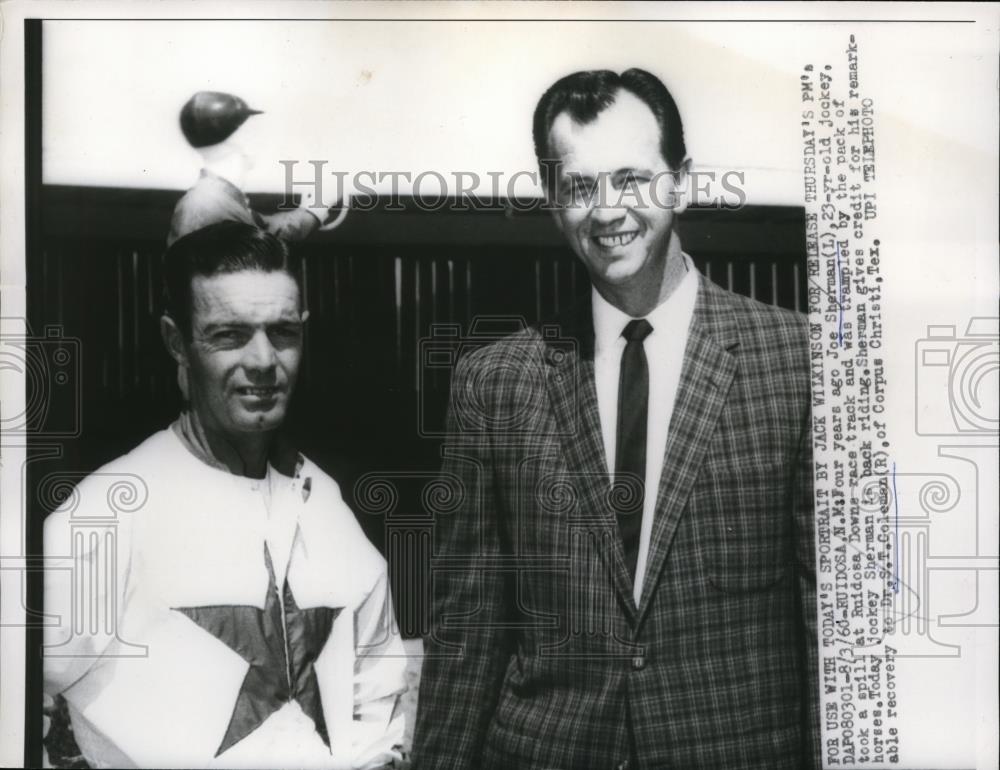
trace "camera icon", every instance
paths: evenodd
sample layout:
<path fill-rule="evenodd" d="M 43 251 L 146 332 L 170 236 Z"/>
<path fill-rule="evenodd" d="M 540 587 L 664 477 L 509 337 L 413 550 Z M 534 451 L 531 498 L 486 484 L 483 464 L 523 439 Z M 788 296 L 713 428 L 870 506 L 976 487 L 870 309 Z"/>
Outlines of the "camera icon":
<path fill-rule="evenodd" d="M 67 438 L 79 436 L 81 429 L 81 366 L 80 343 L 78 339 L 64 336 L 61 326 L 47 326 L 41 336 L 26 334 L 0 334 L 0 370 L 24 378 L 24 408 L 16 413 L 8 413 L 6 408 L 0 409 L 0 429 L 5 436 L 27 436 L 49 438 Z"/>
<path fill-rule="evenodd" d="M 551 430 L 540 423 L 539 417 L 545 394 L 547 369 L 571 361 L 578 345 L 576 340 L 563 337 L 559 325 L 550 324 L 537 327 L 537 333 L 531 332 L 525 318 L 516 316 L 483 316 L 474 318 L 467 334 L 463 336 L 460 324 L 433 324 L 429 336 L 420 341 L 418 358 L 419 420 L 418 429 L 422 437 L 446 437 L 450 431 L 456 435 L 472 435 L 488 433 L 523 436 Z M 446 426 L 445 414 L 451 377 L 459 361 L 478 350 L 503 341 L 494 354 L 482 358 L 479 366 L 470 371 L 462 389 L 451 392 L 452 426 Z M 576 388 L 575 379 L 567 378 L 570 387 Z"/>
<path fill-rule="evenodd" d="M 927 337 L 916 342 L 915 360 L 916 366 L 916 431 L 918 435 L 939 436 L 978 435 L 997 435 L 1000 424 L 997 395 L 1000 376 L 1000 340 L 996 318 L 976 317 L 970 319 L 964 336 L 958 337 L 955 326 L 927 326 Z"/>

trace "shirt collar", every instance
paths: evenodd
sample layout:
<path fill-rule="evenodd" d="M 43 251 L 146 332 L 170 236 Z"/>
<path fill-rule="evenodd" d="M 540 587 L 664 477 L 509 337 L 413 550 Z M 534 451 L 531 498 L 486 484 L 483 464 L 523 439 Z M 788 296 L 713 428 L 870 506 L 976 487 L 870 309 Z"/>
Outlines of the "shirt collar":
<path fill-rule="evenodd" d="M 645 316 L 653 328 L 647 340 L 654 342 L 665 337 L 665 334 L 657 334 L 658 330 L 681 330 L 685 332 L 689 323 L 697 296 L 698 282 L 698 274 L 691 259 L 687 254 L 682 254 L 687 271 L 676 288 L 668 297 Z M 592 286 L 592 314 L 595 337 L 595 354 L 599 355 L 603 352 L 614 349 L 619 343 L 623 329 L 632 317 L 610 303 Z"/>
<path fill-rule="evenodd" d="M 215 456 L 200 425 L 186 408 L 171 425 L 171 429 L 191 455 L 210 467 L 231 475 L 235 478 L 245 478 L 232 473 L 226 465 Z M 287 477 L 290 470 L 292 478 L 299 479 L 304 463 L 304 457 L 289 446 L 276 444 L 266 464 L 266 477 L 273 472 Z M 292 456 L 290 452 L 294 452 L 294 469 L 287 464 Z M 247 479 L 251 482 L 261 480 Z"/>

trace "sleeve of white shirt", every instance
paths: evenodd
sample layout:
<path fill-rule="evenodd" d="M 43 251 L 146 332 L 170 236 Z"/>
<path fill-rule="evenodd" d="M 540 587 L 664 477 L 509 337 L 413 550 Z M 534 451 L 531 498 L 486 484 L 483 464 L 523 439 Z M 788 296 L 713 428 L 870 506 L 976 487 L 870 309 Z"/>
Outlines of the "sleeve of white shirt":
<path fill-rule="evenodd" d="M 384 568 L 364 602 L 356 610 L 356 646 L 354 692 L 354 726 L 353 767 L 362 770 L 382 767 L 400 759 L 405 725 L 404 716 L 400 707 L 400 699 L 406 688 L 404 673 L 406 665 L 406 654 L 395 622 L 391 597 Z"/>
<path fill-rule="evenodd" d="M 75 533 L 73 525 L 88 524 L 87 516 L 81 514 L 95 485 L 84 482 L 73 496 L 80 495 L 79 506 L 65 506 L 49 515 L 44 524 L 44 607 L 45 611 L 43 681 L 44 691 L 52 695 L 62 692 L 84 676 L 102 656 L 113 655 L 118 643 L 119 613 L 125 602 L 129 555 L 130 528 L 128 521 L 119 521 L 114 527 L 97 527 L 81 526 Z"/>

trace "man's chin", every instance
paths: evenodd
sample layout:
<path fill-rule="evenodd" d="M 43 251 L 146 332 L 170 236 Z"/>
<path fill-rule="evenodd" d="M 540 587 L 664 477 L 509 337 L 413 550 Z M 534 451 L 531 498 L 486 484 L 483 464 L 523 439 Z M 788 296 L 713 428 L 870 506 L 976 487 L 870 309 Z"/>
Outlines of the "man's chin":
<path fill-rule="evenodd" d="M 615 286 L 621 286 L 627 284 L 634 279 L 638 271 L 638 267 L 633 260 L 628 259 L 627 255 L 623 255 L 622 257 L 609 261 L 603 273 L 603 279 L 607 284 Z"/>
<path fill-rule="evenodd" d="M 236 417 L 235 421 L 237 430 L 242 433 L 262 433 L 277 430 L 284 423 L 285 413 L 284 408 L 258 411 L 244 411 Z"/>

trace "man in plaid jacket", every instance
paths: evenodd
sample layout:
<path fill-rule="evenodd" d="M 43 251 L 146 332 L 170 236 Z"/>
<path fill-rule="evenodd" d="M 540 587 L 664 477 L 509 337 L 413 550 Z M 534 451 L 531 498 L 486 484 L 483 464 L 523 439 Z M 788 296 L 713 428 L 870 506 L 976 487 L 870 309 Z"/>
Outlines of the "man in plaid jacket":
<path fill-rule="evenodd" d="M 478 350 L 463 359 L 454 374 L 443 475 L 462 503 L 437 517 L 431 632 L 426 641 L 414 750 L 415 767 L 554 770 L 675 768 L 679 770 L 794 769 L 819 766 L 813 508 L 808 353 L 804 317 L 726 292 L 700 275 L 682 249 L 673 219 L 685 206 L 688 164 L 679 113 L 666 87 L 648 72 L 580 72 L 557 81 L 542 97 L 535 112 L 534 139 L 557 224 L 591 275 L 592 297 L 551 326 L 538 326 Z"/>

